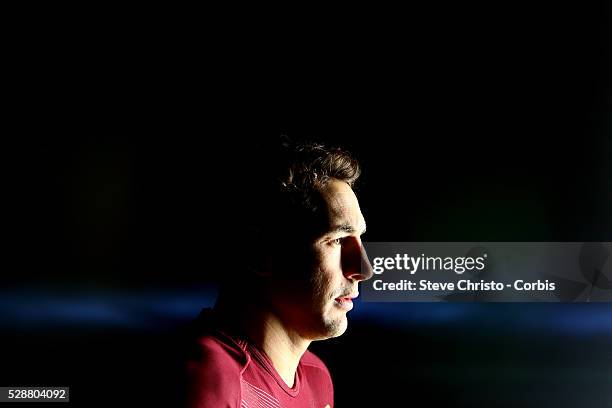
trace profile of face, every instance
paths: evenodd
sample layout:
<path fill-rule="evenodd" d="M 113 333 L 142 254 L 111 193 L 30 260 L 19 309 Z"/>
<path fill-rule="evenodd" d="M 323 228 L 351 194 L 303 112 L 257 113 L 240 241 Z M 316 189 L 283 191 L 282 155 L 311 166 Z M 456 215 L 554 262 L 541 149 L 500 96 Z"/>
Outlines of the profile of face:
<path fill-rule="evenodd" d="M 272 301 L 277 313 L 286 325 L 290 327 L 302 337 L 311 340 L 319 340 L 338 336 L 344 333 L 347 328 L 347 312 L 353 308 L 352 299 L 358 296 L 358 283 L 372 277 L 372 270 L 361 241 L 361 236 L 365 231 L 366 225 L 356 196 L 351 187 L 345 182 L 333 179 L 319 190 L 322 212 L 321 231 L 317 231 L 309 244 L 304 257 L 294 258 L 281 278 L 274 285 Z"/>

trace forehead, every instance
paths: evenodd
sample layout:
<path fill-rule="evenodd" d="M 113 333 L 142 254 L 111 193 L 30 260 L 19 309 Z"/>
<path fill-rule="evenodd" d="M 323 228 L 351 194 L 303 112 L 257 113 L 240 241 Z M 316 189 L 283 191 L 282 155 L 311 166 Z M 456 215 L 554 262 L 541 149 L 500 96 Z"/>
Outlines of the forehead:
<path fill-rule="evenodd" d="M 331 227 L 342 224 L 349 224 L 356 230 L 363 230 L 365 225 L 365 221 L 360 209 L 358 200 L 352 188 L 345 182 L 338 180 L 332 180 L 319 190 L 327 209 L 327 215 L 329 226 Z"/>

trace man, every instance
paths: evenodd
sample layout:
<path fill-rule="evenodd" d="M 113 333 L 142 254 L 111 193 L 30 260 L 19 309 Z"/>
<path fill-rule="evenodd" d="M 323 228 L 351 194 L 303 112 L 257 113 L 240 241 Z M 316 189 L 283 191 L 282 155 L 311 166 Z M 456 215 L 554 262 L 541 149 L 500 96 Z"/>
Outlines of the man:
<path fill-rule="evenodd" d="M 293 145 L 285 142 L 278 151 L 249 168 L 258 175 L 240 184 L 247 195 L 242 203 L 243 210 L 237 211 L 241 230 L 236 233 L 236 249 L 246 253 L 250 265 L 245 272 L 228 271 L 214 310 L 204 310 L 197 321 L 196 344 L 188 362 L 189 390 L 189 407 L 214 408 L 233 407 L 313 407 L 318 408 L 333 407 L 333 387 L 330 375 L 324 363 L 307 349 L 312 341 L 340 336 L 347 328 L 347 312 L 353 308 L 352 299 L 358 296 L 358 282 L 372 277 L 372 270 L 363 248 L 360 236 L 365 232 L 366 224 L 352 187 L 360 174 L 359 165 L 347 152 L 314 144 Z"/>

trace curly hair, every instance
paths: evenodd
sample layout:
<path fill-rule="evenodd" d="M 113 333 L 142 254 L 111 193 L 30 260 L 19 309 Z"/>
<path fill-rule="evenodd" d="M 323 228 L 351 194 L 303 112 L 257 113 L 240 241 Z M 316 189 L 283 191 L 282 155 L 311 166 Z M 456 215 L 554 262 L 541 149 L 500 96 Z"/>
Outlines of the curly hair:
<path fill-rule="evenodd" d="M 232 222 L 238 224 L 238 229 L 243 232 L 241 250 L 246 263 L 256 269 L 261 259 L 271 255 L 271 247 L 276 256 L 291 256 L 325 228 L 328 221 L 325 204 L 319 191 L 333 180 L 339 180 L 353 187 L 359 177 L 361 172 L 359 163 L 351 154 L 339 148 L 328 148 L 318 143 L 309 142 L 295 143 L 285 137 L 271 145 L 260 145 L 250 152 L 240 164 L 240 187 L 235 189 L 240 210 L 232 214 Z M 229 274 L 224 278 L 233 279 Z"/>
<path fill-rule="evenodd" d="M 289 149 L 290 153 L 287 176 L 282 182 L 283 187 L 289 189 L 306 189 L 319 188 L 323 186 L 331 179 L 337 179 L 346 182 L 352 187 L 360 175 L 361 170 L 358 162 L 349 153 L 338 148 L 327 149 L 324 145 L 313 143 L 306 143 L 304 144 L 298 144 L 292 147 L 288 144 L 284 144 L 285 149 Z"/>
<path fill-rule="evenodd" d="M 278 182 L 277 188 L 281 196 L 277 198 L 283 201 L 287 201 L 293 206 L 301 207 L 306 210 L 312 211 L 317 209 L 316 200 L 316 192 L 332 180 L 337 180 L 345 182 L 350 186 L 354 186 L 361 173 L 361 169 L 357 160 L 349 153 L 339 148 L 327 148 L 321 144 L 311 142 L 301 143 L 293 143 L 286 139 L 281 145 L 281 150 L 278 155 L 276 178 Z"/>

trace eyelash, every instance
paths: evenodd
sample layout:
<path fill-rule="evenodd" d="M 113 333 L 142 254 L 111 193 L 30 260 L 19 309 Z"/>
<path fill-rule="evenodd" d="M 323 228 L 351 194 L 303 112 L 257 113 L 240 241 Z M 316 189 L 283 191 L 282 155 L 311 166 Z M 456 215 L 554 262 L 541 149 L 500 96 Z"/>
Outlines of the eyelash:
<path fill-rule="evenodd" d="M 331 244 L 334 245 L 341 245 L 345 238 L 346 237 L 340 237 L 342 238 L 338 238 L 331 240 Z"/>
<path fill-rule="evenodd" d="M 333 239 L 329 241 L 331 245 L 340 245 L 342 244 L 344 240 L 348 238 L 348 236 L 344 236 L 346 237 L 341 237 Z M 363 233 L 362 235 L 359 237 L 363 237 Z"/>

